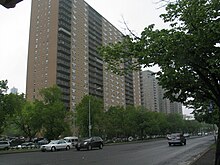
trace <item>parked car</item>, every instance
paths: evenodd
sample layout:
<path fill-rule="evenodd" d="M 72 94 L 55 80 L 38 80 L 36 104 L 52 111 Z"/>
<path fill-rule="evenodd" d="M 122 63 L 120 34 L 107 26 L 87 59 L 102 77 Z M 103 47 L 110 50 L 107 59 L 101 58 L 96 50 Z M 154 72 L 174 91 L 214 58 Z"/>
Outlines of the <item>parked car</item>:
<path fill-rule="evenodd" d="M 190 134 L 189 133 L 185 133 L 182 135 L 186 138 L 190 138 Z"/>
<path fill-rule="evenodd" d="M 75 146 L 76 145 L 78 141 L 78 137 L 72 136 L 74 137 L 64 137 L 64 139 L 67 143 L 68 142 L 72 143 L 72 146 Z"/>
<path fill-rule="evenodd" d="M 91 150 L 94 148 L 97 148 L 102 149 L 103 147 L 103 141 L 101 137 L 90 137 L 92 138 L 88 138 L 78 142 L 75 147 L 77 147 L 75 148 L 79 151 L 80 149 L 84 149 Z"/>
<path fill-rule="evenodd" d="M 25 139 L 18 137 L 14 137 L 16 138 L 12 138 L 10 141 L 10 146 L 15 147 L 22 144 L 23 143 L 25 143 Z"/>
<path fill-rule="evenodd" d="M 21 146 L 22 149 L 26 149 L 25 148 L 27 149 L 31 148 L 29 149 L 36 148 L 37 148 L 36 144 L 32 142 L 24 142 L 26 143 L 22 143 Z"/>
<path fill-rule="evenodd" d="M 174 144 L 184 145 L 182 144 L 186 145 L 186 139 L 182 133 L 173 133 L 167 136 L 169 146 L 173 145 L 171 144 L 176 145 Z"/>
<path fill-rule="evenodd" d="M 0 141 L 0 149 L 3 150 L 8 150 L 10 148 L 10 144 L 9 141 Z"/>
<path fill-rule="evenodd" d="M 37 144 L 39 146 L 44 145 L 49 143 L 49 141 L 45 138 L 43 139 L 38 141 Z"/>
<path fill-rule="evenodd" d="M 203 134 L 204 133 L 200 132 L 199 131 L 198 136 L 202 136 Z"/>
<path fill-rule="evenodd" d="M 63 140 L 54 140 L 49 143 L 50 144 L 43 145 L 40 147 L 41 151 L 51 151 L 53 152 L 57 150 L 69 150 L 71 148 L 72 144 L 68 142 L 66 142 L 66 141 L 62 139 Z"/>

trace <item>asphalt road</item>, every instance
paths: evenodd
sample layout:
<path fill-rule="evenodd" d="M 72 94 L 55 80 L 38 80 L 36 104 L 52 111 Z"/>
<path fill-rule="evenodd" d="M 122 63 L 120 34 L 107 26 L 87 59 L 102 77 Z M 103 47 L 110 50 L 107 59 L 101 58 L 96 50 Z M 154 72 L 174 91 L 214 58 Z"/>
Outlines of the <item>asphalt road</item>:
<path fill-rule="evenodd" d="M 32 152 L 24 153 L 8 154 L 4 154 L 0 155 L 0 165 L 185 165 L 200 153 L 205 151 L 210 145 L 214 143 L 214 140 L 212 136 L 206 136 L 199 138 L 191 139 L 187 140 L 186 146 L 173 146 L 169 147 L 166 140 L 153 141 L 149 142 L 128 144 L 119 145 L 105 146 L 102 150 L 82 151 L 76 151 L 74 148 L 68 151 L 46 152 Z"/>

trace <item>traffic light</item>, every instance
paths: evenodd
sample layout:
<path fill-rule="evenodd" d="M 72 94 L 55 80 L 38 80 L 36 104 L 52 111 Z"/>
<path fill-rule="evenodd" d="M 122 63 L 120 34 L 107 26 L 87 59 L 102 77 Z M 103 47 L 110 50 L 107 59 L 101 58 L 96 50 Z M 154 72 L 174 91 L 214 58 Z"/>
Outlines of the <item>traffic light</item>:
<path fill-rule="evenodd" d="M 0 4 L 6 8 L 14 8 L 16 5 L 18 3 L 24 0 L 0 0 Z"/>

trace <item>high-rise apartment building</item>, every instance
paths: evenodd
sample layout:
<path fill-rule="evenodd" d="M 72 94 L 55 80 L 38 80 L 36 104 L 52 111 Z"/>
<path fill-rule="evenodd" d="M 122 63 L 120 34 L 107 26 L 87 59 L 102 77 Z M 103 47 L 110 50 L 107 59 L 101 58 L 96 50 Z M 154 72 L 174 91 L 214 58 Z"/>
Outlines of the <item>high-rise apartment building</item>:
<path fill-rule="evenodd" d="M 110 106 L 120 105 L 122 106 L 129 105 L 133 105 L 137 106 L 141 105 L 140 72 L 133 72 L 127 75 L 123 76 L 116 75 L 106 69 L 106 65 L 99 56 L 97 48 L 103 45 L 120 41 L 123 36 L 123 34 L 104 18 L 88 4 L 82 0 L 33 0 L 32 3 L 31 18 L 29 43 L 26 92 L 28 100 L 40 99 L 39 90 L 56 84 L 61 88 L 63 95 L 63 101 L 68 109 L 74 110 L 75 105 L 81 101 L 82 97 L 86 94 L 93 95 L 102 98 L 106 109 Z M 129 64 L 121 64 L 125 67 Z"/>
<path fill-rule="evenodd" d="M 161 112 L 168 114 L 171 113 L 177 113 L 182 114 L 182 104 L 177 102 L 171 102 L 169 99 L 165 98 L 164 97 L 164 91 L 160 85 L 159 86 L 158 81 L 155 76 L 153 71 L 148 70 L 144 70 L 146 71 L 142 71 L 143 87 L 143 100 L 144 98 L 143 106 L 152 111 Z"/>
<path fill-rule="evenodd" d="M 143 89 L 144 107 L 145 107 L 150 110 L 153 111 L 159 112 L 160 108 L 159 107 L 159 101 L 158 86 L 158 82 L 154 75 L 151 75 L 154 73 L 152 72 L 148 70 L 149 71 L 142 71 L 143 83 Z"/>

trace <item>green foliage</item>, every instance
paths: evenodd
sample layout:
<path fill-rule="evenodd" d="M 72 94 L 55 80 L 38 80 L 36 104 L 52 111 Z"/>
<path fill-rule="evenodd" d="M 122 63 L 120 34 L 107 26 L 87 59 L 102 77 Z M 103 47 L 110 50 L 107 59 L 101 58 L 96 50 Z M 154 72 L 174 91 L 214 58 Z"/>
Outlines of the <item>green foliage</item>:
<path fill-rule="evenodd" d="M 203 128 L 204 128 L 204 127 L 203 123 L 199 123 L 198 121 L 194 120 L 186 120 L 182 121 L 184 122 L 183 132 L 195 134 L 195 136 L 198 132 L 199 131 Z M 209 132 L 213 131 L 213 129 L 211 130 L 207 130 L 207 132 Z M 208 124 L 207 125 L 208 127 Z"/>
<path fill-rule="evenodd" d="M 165 135 L 169 132 L 184 131 L 191 132 L 198 132 L 201 125 L 193 123 L 193 127 L 190 123 L 185 122 L 180 115 L 174 114 L 167 115 L 162 113 L 148 111 L 142 107 L 136 107 L 129 106 L 125 108 L 123 107 L 110 107 L 108 111 L 104 112 L 103 101 L 93 96 L 85 96 L 82 100 L 80 104 L 77 105 L 76 110 L 76 120 L 79 131 L 79 135 L 84 137 L 88 135 L 88 126 L 89 104 L 90 104 L 92 132 L 92 135 L 104 136 L 110 139 L 114 137 L 129 137 L 129 136 L 145 138 L 146 136 L 159 135 Z M 65 110 L 65 108 L 61 100 L 59 99 L 61 94 L 58 87 L 55 86 L 50 88 L 44 89 L 41 92 L 43 100 L 36 100 L 32 103 L 26 101 L 23 94 L 19 95 L 9 94 L 4 94 L 4 109 L 7 109 L 6 122 L 4 123 L 5 133 L 12 135 L 21 135 L 31 139 L 38 134 L 49 139 L 56 139 L 60 136 L 70 134 L 69 123 L 73 119 L 73 114 Z"/>
<path fill-rule="evenodd" d="M 43 134 L 49 139 L 56 139 L 61 135 L 68 130 L 69 130 L 69 124 L 67 120 L 66 121 L 68 113 L 63 103 L 60 98 L 61 98 L 61 93 L 60 89 L 56 86 L 54 86 L 52 87 L 46 88 L 41 90 L 40 93 L 43 99 L 42 101 L 36 101 L 36 110 L 39 114 L 40 115 L 39 117 L 41 120 Z"/>
<path fill-rule="evenodd" d="M 183 123 L 184 125 L 183 121 L 182 116 L 178 114 L 171 114 L 173 113 L 169 114 L 168 113 L 167 120 L 169 124 L 169 132 L 183 132 Z"/>
<path fill-rule="evenodd" d="M 218 109 L 214 109 L 213 111 L 209 111 L 208 108 L 206 109 L 200 109 L 199 111 L 195 111 L 194 113 L 195 119 L 200 122 L 201 122 L 205 121 L 206 123 L 213 124 L 218 124 L 219 122 L 219 113 Z"/>
<path fill-rule="evenodd" d="M 40 94 L 43 99 L 44 104 L 52 104 L 56 102 L 60 102 L 62 94 L 60 89 L 55 85 L 55 86 L 47 88 L 42 89 L 40 90 Z"/>
<path fill-rule="evenodd" d="M 27 137 L 31 140 L 34 136 L 35 138 L 36 133 L 40 131 L 42 122 L 40 122 L 40 120 L 39 116 L 38 111 L 35 110 L 35 106 L 34 104 L 29 102 L 25 102 L 25 103 L 22 108 L 17 110 L 14 114 L 11 122 L 12 122 L 13 126 L 14 125 L 19 129 L 23 136 Z"/>
<path fill-rule="evenodd" d="M 14 114 L 16 111 L 20 111 L 23 107 L 24 106 L 26 101 L 25 98 L 24 94 L 17 94 L 9 93 L 11 94 L 6 94 L 4 98 L 4 107 L 7 114 L 10 115 Z"/>
<path fill-rule="evenodd" d="M 76 120 L 79 131 L 79 134 L 84 137 L 87 137 L 88 135 L 89 129 L 88 131 L 89 125 L 89 109 L 90 107 L 91 127 L 92 125 L 91 131 L 92 135 L 102 135 L 104 130 L 103 129 L 103 120 L 104 108 L 103 101 L 97 98 L 92 96 L 87 95 L 85 96 L 84 96 L 82 100 L 76 107 Z"/>
<path fill-rule="evenodd" d="M 125 123 L 124 124 L 125 118 L 125 112 L 124 114 L 125 109 L 122 107 L 110 107 L 108 111 L 105 113 L 105 117 L 106 123 L 105 122 L 106 130 L 105 128 L 106 133 L 108 136 L 109 137 L 120 137 L 124 135 Z"/>
<path fill-rule="evenodd" d="M 220 4 L 220 0 L 179 0 L 172 3 L 168 3 L 166 10 L 167 12 L 161 16 L 165 22 L 170 23 L 170 29 L 161 29 L 163 30 L 154 29 L 154 25 L 151 25 L 145 28 L 140 37 L 125 36 L 121 42 L 105 46 L 100 49 L 100 53 L 103 57 L 104 61 L 108 63 L 110 69 L 117 73 L 127 73 L 125 69 L 120 67 L 119 63 L 132 59 L 136 59 L 133 64 L 127 69 L 139 69 L 140 64 L 146 67 L 153 66 L 157 64 L 162 70 L 156 73 L 160 84 L 166 91 L 165 96 L 171 100 L 181 102 L 197 110 L 207 108 L 205 102 L 212 100 L 216 106 L 220 109 L 220 104 L 219 100 L 220 96 L 220 47 L 218 46 L 220 39 L 219 8 Z"/>
<path fill-rule="evenodd" d="M 0 96 L 1 96 L 5 93 L 7 92 L 8 86 L 7 85 L 8 81 L 6 80 L 1 80 L 0 83 Z"/>
<path fill-rule="evenodd" d="M 3 129 L 5 121 L 6 115 L 7 115 L 5 107 L 4 98 L 4 94 L 7 90 L 8 89 L 7 84 L 7 80 L 1 80 L 0 83 L 0 133 L 4 132 L 3 131 Z"/>
<path fill-rule="evenodd" d="M 40 100 L 35 100 L 33 103 L 26 101 L 23 94 L 19 95 L 17 94 L 13 94 L 5 95 L 4 100 L 4 106 L 7 111 L 7 127 L 6 132 L 9 132 L 21 135 L 27 137 L 31 140 L 37 133 L 49 139 L 56 139 L 64 133 L 70 132 L 69 124 L 67 119 L 69 114 L 60 98 L 61 98 L 61 92 L 59 88 L 55 86 L 43 89 L 39 92 L 44 100 L 38 101 Z"/>
<path fill-rule="evenodd" d="M 7 126 L 8 122 L 16 112 L 21 110 L 23 107 L 25 103 L 25 101 L 24 94 L 18 95 L 19 94 L 15 94 L 9 93 L 11 94 L 5 94 L 1 96 L 1 100 L 0 113 L 0 132 L 4 131 L 5 127 Z"/>
<path fill-rule="evenodd" d="M 200 131 L 202 125 L 196 121 L 187 121 L 183 120 L 182 116 L 178 114 L 167 114 L 149 111 L 145 109 L 132 107 L 131 106 L 126 108 L 122 107 L 110 107 L 108 111 L 105 113 L 105 117 L 103 123 L 105 123 L 105 133 L 108 139 L 115 137 L 128 137 L 130 136 L 144 138 L 147 136 L 160 135 L 164 135 L 164 137 L 167 133 L 178 132 L 186 132 L 195 134 Z"/>

